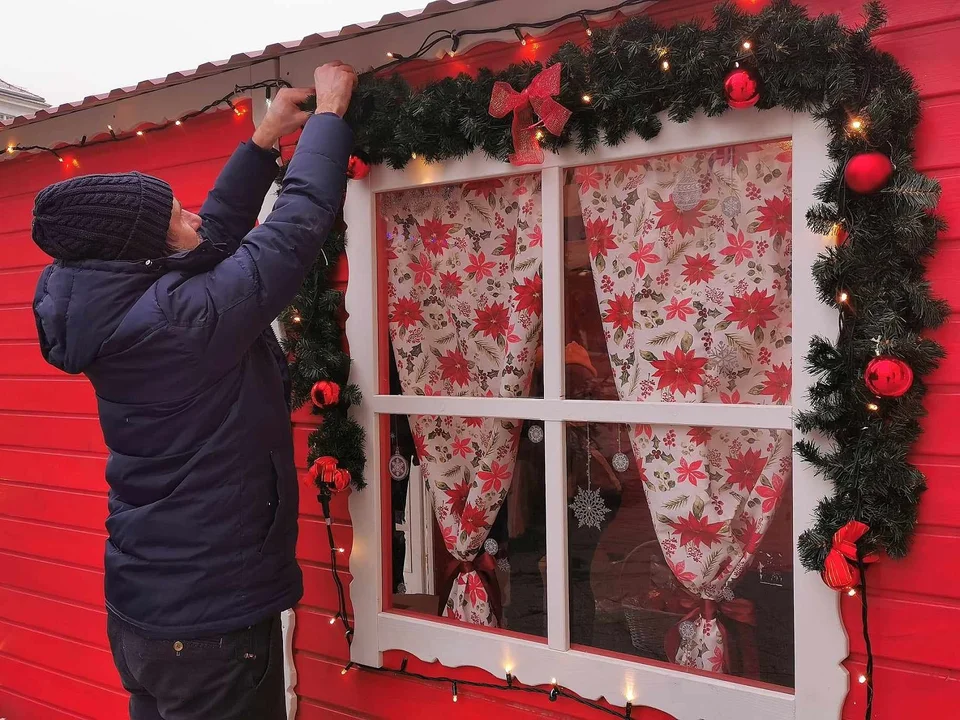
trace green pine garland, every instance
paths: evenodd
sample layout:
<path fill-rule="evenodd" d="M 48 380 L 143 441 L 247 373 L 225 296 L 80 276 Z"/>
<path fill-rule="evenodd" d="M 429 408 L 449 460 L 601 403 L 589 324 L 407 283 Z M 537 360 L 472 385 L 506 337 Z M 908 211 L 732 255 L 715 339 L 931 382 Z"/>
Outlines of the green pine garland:
<path fill-rule="evenodd" d="M 756 15 L 745 14 L 728 2 L 717 7 L 712 28 L 696 20 L 664 28 L 644 15 L 593 33 L 588 48 L 566 43 L 545 63 L 520 63 L 495 74 L 488 70 L 438 81 L 415 90 L 400 76 L 363 75 L 346 119 L 355 130 L 357 149 L 372 162 L 402 169 L 414 152 L 431 163 L 461 158 L 476 150 L 504 161 L 513 149 L 509 118 L 495 119 L 487 112 L 493 84 L 500 79 L 521 90 L 546 66 L 560 61 L 564 67 L 560 102 L 574 112 L 560 137 L 545 137 L 542 145 L 551 150 L 574 143 L 582 153 L 623 142 L 632 131 L 647 140 L 660 133 L 660 113 L 684 123 L 700 110 L 713 117 L 728 111 L 722 80 L 737 61 L 756 70 L 763 81 L 760 109 L 779 107 L 812 114 L 832 131 L 828 152 L 835 165 L 816 193 L 821 202 L 808 211 L 808 225 L 824 235 L 838 222 L 849 231 L 849 241 L 823 254 L 813 270 L 822 301 L 834 306 L 840 290 L 849 292 L 853 310 L 843 309 L 838 340 L 814 339 L 807 360 L 820 379 L 811 390 L 812 410 L 797 416 L 798 429 L 821 434 L 822 441 L 799 440 L 796 450 L 835 486 L 835 494 L 821 503 L 812 528 L 798 539 L 802 564 L 820 572 L 834 532 L 852 518 L 865 522 L 872 530 L 861 543 L 864 550 L 883 550 L 895 557 L 906 555 L 925 478 L 906 458 L 919 433 L 925 387 L 922 381 L 944 354 L 938 344 L 920 335 L 944 322 L 948 305 L 932 296 L 923 271 L 943 222 L 931 213 L 939 198 L 939 185 L 913 168 L 913 140 L 920 113 L 920 100 L 910 75 L 889 55 L 872 47 L 871 36 L 886 20 L 879 2 L 867 2 L 863 27 L 847 30 L 833 14 L 810 19 L 803 8 L 788 0 L 778 0 Z M 340 294 L 327 290 L 328 265 L 317 265 L 294 304 L 304 326 L 287 346 L 297 357 L 293 367 L 297 403 L 305 401 L 313 381 L 329 378 L 345 384 L 349 366 L 336 317 Z M 345 406 L 325 412 L 323 425 L 310 438 L 311 456 L 336 455 L 362 487 L 362 430 L 347 418 Z M 876 351 L 876 337 L 883 338 L 884 352 L 909 362 L 917 379 L 904 398 L 876 401 L 863 384 L 864 367 Z M 875 195 L 861 196 L 844 189 L 843 167 L 852 154 L 869 149 L 884 151 L 897 166 L 891 185 Z M 850 116 L 864 117 L 866 133 L 848 134 Z M 325 249 L 332 264 L 344 245 L 339 235 Z M 359 402 L 359 393 L 350 388 L 343 405 Z M 744 55 L 742 41 L 750 38 L 754 52 Z M 669 58 L 670 71 L 661 70 L 662 57 Z M 877 413 L 866 409 L 870 401 L 881 405 Z"/>

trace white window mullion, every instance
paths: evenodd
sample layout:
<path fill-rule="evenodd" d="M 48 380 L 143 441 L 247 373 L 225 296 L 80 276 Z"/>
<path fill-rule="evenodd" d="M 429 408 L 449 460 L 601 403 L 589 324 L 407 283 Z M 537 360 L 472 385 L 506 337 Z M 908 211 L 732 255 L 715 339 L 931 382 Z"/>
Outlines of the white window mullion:
<path fill-rule="evenodd" d="M 563 170 L 557 166 L 542 170 L 542 212 L 543 262 L 542 266 L 543 286 L 543 349 L 544 397 L 551 399 L 564 398 L 564 253 L 563 230 Z"/>
<path fill-rule="evenodd" d="M 565 423 L 558 421 L 545 422 L 544 450 L 545 454 L 546 532 L 547 637 L 549 647 L 554 650 L 567 651 L 570 645 L 569 620 L 567 513 L 566 469 L 567 465 L 566 434 Z"/>

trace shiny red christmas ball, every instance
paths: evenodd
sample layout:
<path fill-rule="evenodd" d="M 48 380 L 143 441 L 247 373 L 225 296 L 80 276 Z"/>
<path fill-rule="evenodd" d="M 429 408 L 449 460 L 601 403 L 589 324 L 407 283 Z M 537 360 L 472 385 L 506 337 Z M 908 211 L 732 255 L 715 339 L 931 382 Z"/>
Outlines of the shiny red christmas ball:
<path fill-rule="evenodd" d="M 738 67 L 729 72 L 724 81 L 724 91 L 729 104 L 733 108 L 741 109 L 751 107 L 759 101 L 759 78 L 754 70 L 743 67 Z"/>
<path fill-rule="evenodd" d="M 311 398 L 315 406 L 321 409 L 339 403 L 340 389 L 339 385 L 331 381 L 320 381 L 315 383 L 311 390 Z"/>
<path fill-rule="evenodd" d="M 370 172 L 370 166 L 366 161 L 355 155 L 351 155 L 348 162 L 347 177 L 351 179 L 362 179 L 368 176 Z"/>
<path fill-rule="evenodd" d="M 877 356 L 868 363 L 864 376 L 865 382 L 869 390 L 880 397 L 895 398 L 903 395 L 912 387 L 913 377 L 912 368 L 903 360 L 887 356 Z"/>
<path fill-rule="evenodd" d="M 848 187 L 859 194 L 870 194 L 878 191 L 886 186 L 893 174 L 893 165 L 887 156 L 879 152 L 868 152 L 855 155 L 848 162 L 844 170 L 844 179 Z"/>

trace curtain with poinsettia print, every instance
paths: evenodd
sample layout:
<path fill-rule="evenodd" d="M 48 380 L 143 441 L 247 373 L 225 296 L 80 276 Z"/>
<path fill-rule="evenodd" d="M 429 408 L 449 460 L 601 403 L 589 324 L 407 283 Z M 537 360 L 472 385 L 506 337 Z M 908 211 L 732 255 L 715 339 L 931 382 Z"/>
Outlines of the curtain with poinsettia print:
<path fill-rule="evenodd" d="M 610 360 L 621 401 L 788 404 L 791 396 L 791 144 L 787 141 L 744 145 L 581 168 L 574 171 Z M 750 565 L 791 479 L 791 435 L 781 430 L 636 425 L 630 428 L 630 437 L 661 549 L 677 579 L 692 596 L 686 599 L 687 614 L 667 639 L 668 658 L 676 663 L 709 671 L 752 673 L 747 652 L 730 652 L 740 629 L 754 623 L 752 604 L 733 596 L 737 582 Z"/>
<path fill-rule="evenodd" d="M 541 193 L 539 174 L 388 193 L 380 197 L 380 212 L 387 235 L 389 328 L 403 394 L 487 397 L 516 397 L 529 395 L 535 356 L 541 337 L 542 300 Z M 452 583 L 443 614 L 468 623 L 497 626 L 499 597 L 491 556 L 480 553 L 490 529 L 506 499 L 512 481 L 521 425 L 519 420 L 441 416 L 410 417 L 425 484 L 430 493 L 450 561 L 439 564 Z"/>

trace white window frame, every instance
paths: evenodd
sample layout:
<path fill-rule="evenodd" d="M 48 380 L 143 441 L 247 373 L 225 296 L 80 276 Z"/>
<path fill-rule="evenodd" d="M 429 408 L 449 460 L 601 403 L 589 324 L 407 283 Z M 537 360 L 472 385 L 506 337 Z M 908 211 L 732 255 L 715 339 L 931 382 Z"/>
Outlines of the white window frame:
<path fill-rule="evenodd" d="M 346 297 L 347 333 L 353 357 L 353 378 L 366 398 L 354 414 L 367 433 L 369 488 L 350 497 L 355 540 L 350 565 L 356 625 L 351 660 L 379 667 L 384 650 L 402 650 L 449 667 L 478 666 L 501 678 L 508 670 L 524 685 L 546 685 L 555 680 L 583 697 L 657 708 L 683 720 L 828 720 L 839 717 L 850 680 L 842 663 L 849 652 L 836 593 L 827 588 L 816 573 L 804 572 L 794 550 L 795 691 L 782 690 L 719 675 L 696 673 L 640 659 L 629 661 L 600 652 L 571 650 L 569 627 L 565 421 L 668 424 L 793 429 L 793 411 L 808 407 L 807 391 L 812 382 L 804 358 L 814 334 L 831 335 L 836 312 L 817 301 L 811 268 L 829 240 L 808 230 L 804 214 L 814 202 L 814 191 L 829 166 L 826 129 L 817 126 L 809 115 L 780 110 L 732 112 L 714 119 L 699 115 L 683 125 L 664 119 L 662 132 L 651 142 L 632 137 L 616 148 L 602 146 L 588 156 L 569 148 L 548 156 L 541 167 L 516 168 L 476 153 L 460 161 L 430 164 L 415 159 L 403 172 L 378 166 L 365 181 L 351 181 L 344 215 L 350 231 L 347 252 L 350 274 Z M 562 208 L 563 171 L 570 167 L 781 138 L 793 139 L 793 406 L 637 403 L 564 399 L 564 272 Z M 376 194 L 428 185 L 464 182 L 536 171 L 542 172 L 544 399 L 395 396 L 380 394 L 379 344 L 385 335 L 379 324 Z M 546 465 L 547 635 L 546 642 L 384 610 L 383 540 L 389 513 L 385 503 L 381 417 L 393 414 L 477 416 L 544 420 Z M 794 538 L 805 528 L 819 500 L 828 493 L 828 485 L 794 454 L 793 473 Z"/>

